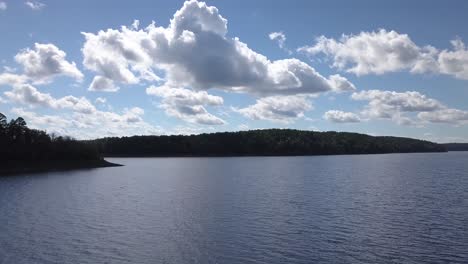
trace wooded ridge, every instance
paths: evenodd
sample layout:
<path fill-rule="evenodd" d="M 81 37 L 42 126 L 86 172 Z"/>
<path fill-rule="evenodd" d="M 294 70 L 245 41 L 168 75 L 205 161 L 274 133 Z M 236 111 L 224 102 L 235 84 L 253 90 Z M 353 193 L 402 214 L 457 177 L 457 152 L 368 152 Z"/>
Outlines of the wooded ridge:
<path fill-rule="evenodd" d="M 116 137 L 111 137 L 93 140 L 100 152 L 105 156 L 260 156 L 323 155 L 346 154 L 408 153 L 413 152 L 445 152 L 446 148 L 442 145 L 426 141 L 407 138 L 382 136 L 376 137 L 363 134 L 343 132 L 321 132 L 286 129 L 266 129 L 264 130 L 257 130 L 234 132 L 226 132 L 196 135 L 148 136 Z"/>

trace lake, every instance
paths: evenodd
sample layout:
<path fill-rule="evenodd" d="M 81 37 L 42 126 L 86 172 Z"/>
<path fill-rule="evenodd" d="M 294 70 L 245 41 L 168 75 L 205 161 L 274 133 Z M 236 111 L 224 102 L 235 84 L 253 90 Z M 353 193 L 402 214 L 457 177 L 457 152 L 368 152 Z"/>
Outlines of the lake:
<path fill-rule="evenodd" d="M 66 172 L 57 172 L 5 177 L 0 178 L 0 263 L 224 263 L 468 263 L 468 152 L 443 153 L 297 157 L 183 158 L 113 158 L 108 160 L 126 166 Z"/>

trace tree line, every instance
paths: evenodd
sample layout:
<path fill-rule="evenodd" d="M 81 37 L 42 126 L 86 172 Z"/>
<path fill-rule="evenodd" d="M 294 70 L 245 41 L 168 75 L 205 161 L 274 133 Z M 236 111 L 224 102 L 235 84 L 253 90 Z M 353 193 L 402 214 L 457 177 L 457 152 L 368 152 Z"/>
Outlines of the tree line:
<path fill-rule="evenodd" d="M 97 160 L 102 159 L 95 145 L 73 139 L 69 137 L 50 135 L 44 131 L 28 128 L 26 121 L 21 117 L 8 121 L 6 116 L 0 112 L 0 162 L 5 163 L 24 162 L 49 161 L 82 160 Z"/>
<path fill-rule="evenodd" d="M 242 156 L 317 155 L 348 154 L 408 153 L 413 152 L 443 152 L 447 150 L 445 146 L 427 141 L 397 137 L 376 137 L 363 134 L 342 132 L 325 132 L 305 131 L 289 129 L 272 129 L 231 132 L 223 132 L 207 134 L 193 135 L 110 137 L 87 141 L 79 141 L 69 137 L 50 135 L 44 131 L 28 128 L 24 119 L 20 117 L 8 121 L 5 115 L 0 113 L 0 161 L 4 163 L 16 161 L 53 161 L 76 160 L 101 160 L 103 156 Z"/>
<path fill-rule="evenodd" d="M 468 143 L 445 143 L 447 144 L 443 144 L 449 152 L 450 151 L 468 151 Z"/>
<path fill-rule="evenodd" d="M 108 156 L 236 156 L 263 155 L 267 156 L 290 155 L 321 155 L 344 154 L 367 154 L 390 153 L 431 152 L 445 152 L 446 148 L 442 145 L 426 141 L 399 137 L 376 137 L 363 134 L 342 132 L 326 132 L 304 131 L 288 129 L 267 129 L 263 130 L 257 130 L 234 132 L 225 132 L 208 134 L 192 135 L 112 137 L 93 140 L 103 155 Z"/>

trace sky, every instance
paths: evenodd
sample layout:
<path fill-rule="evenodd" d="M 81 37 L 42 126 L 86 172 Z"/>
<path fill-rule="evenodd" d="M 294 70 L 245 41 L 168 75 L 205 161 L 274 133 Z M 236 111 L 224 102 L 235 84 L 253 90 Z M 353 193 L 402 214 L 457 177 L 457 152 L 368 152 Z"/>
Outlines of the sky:
<path fill-rule="evenodd" d="M 319 131 L 347 131 L 377 135 L 404 136 L 440 142 L 468 142 L 468 43 L 468 2 L 464 1 L 279 1 L 163 1 L 147 0 L 125 1 L 80 1 L 46 0 L 40 1 L 0 0 L 0 112 L 10 118 L 23 117 L 30 127 L 82 139 L 117 136 L 164 134 L 191 134 L 271 128 L 288 128 Z"/>

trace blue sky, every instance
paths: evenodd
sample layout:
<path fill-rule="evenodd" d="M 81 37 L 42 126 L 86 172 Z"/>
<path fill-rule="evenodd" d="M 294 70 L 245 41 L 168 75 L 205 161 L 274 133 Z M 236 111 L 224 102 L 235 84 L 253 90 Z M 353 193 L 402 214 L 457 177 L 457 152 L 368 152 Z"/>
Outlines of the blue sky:
<path fill-rule="evenodd" d="M 380 135 L 406 136 L 444 142 L 454 141 L 468 142 L 468 48 L 467 19 L 468 4 L 464 1 L 394 1 L 385 3 L 373 1 L 252 1 L 209 1 L 205 2 L 163 1 L 16 1 L 0 0 L 0 33 L 3 37 L 0 52 L 0 111 L 10 117 L 23 116 L 30 126 L 80 138 L 142 134 L 164 134 L 230 131 L 273 127 L 328 131 L 349 131 Z"/>

